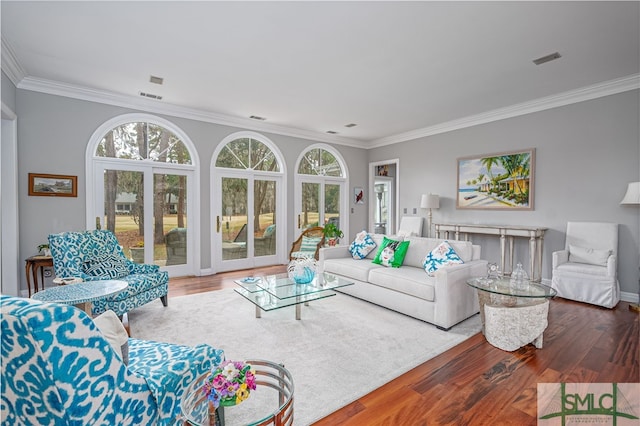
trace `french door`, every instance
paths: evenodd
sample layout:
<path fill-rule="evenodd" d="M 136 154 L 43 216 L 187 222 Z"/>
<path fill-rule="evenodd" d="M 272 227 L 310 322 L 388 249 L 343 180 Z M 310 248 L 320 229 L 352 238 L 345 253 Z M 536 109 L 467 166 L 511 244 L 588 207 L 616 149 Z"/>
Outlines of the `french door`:
<path fill-rule="evenodd" d="M 279 236 L 285 231 L 279 225 L 279 207 L 282 203 L 281 178 L 273 175 L 269 176 L 243 171 L 225 170 L 214 178 L 213 205 L 214 219 L 212 244 L 213 264 L 216 271 L 238 270 L 279 263 L 281 248 Z"/>
<path fill-rule="evenodd" d="M 195 222 L 192 218 L 192 213 L 193 171 L 189 170 L 179 170 L 149 165 L 125 165 L 106 162 L 95 162 L 94 193 L 94 215 L 96 227 L 112 230 L 123 247 L 125 255 L 135 262 L 159 265 L 173 276 L 195 274 L 196 245 L 190 224 Z"/>
<path fill-rule="evenodd" d="M 326 177 L 305 176 L 299 178 L 299 183 L 296 188 L 296 237 L 305 229 L 316 226 L 323 226 L 327 223 L 333 223 L 347 235 L 348 222 L 346 213 L 347 209 L 344 196 L 345 186 L 344 182 L 336 180 L 335 182 Z"/>

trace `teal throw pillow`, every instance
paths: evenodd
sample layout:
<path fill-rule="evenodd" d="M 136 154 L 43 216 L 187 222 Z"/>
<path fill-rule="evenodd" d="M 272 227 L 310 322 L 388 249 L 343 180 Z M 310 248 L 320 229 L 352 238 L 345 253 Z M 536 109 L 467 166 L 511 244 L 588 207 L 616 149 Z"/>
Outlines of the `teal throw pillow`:
<path fill-rule="evenodd" d="M 315 252 L 317 248 L 318 242 L 319 244 L 322 238 L 320 237 L 310 237 L 304 236 L 303 235 L 301 244 L 300 251 L 311 251 Z"/>
<path fill-rule="evenodd" d="M 445 240 L 425 256 L 423 262 L 423 266 L 428 275 L 431 276 L 440 268 L 451 265 L 464 263 L 460 257 L 457 254 L 451 245 Z"/>
<path fill-rule="evenodd" d="M 125 259 L 115 254 L 104 254 L 83 263 L 83 272 L 88 275 L 105 279 L 117 279 L 129 275 L 127 264 Z"/>
<path fill-rule="evenodd" d="M 389 266 L 397 268 L 401 266 L 406 255 L 409 245 L 409 241 L 398 241 L 390 239 L 385 236 L 375 257 L 372 262 L 378 264 L 389 267 Z"/>

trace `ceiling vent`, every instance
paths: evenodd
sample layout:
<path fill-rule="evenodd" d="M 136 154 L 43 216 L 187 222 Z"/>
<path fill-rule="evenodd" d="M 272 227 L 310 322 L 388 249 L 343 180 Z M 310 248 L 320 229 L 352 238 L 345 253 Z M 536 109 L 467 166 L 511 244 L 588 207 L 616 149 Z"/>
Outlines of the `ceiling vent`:
<path fill-rule="evenodd" d="M 345 127 L 349 128 L 357 126 L 357 124 L 353 123 L 348 123 L 350 124 L 346 124 Z"/>
<path fill-rule="evenodd" d="M 158 100 L 162 100 L 162 96 L 148 93 L 143 92 L 139 92 L 139 94 L 140 96 L 152 99 Z"/>
<path fill-rule="evenodd" d="M 249 118 L 260 121 L 264 121 L 267 119 L 264 117 L 257 116 L 255 115 L 251 115 Z"/>
<path fill-rule="evenodd" d="M 557 52 L 553 53 L 533 60 L 533 63 L 537 65 L 541 65 L 541 64 L 555 60 L 561 57 L 561 55 Z"/>
<path fill-rule="evenodd" d="M 150 82 L 155 84 L 162 85 L 163 83 L 163 79 L 164 78 L 151 75 L 149 80 Z"/>

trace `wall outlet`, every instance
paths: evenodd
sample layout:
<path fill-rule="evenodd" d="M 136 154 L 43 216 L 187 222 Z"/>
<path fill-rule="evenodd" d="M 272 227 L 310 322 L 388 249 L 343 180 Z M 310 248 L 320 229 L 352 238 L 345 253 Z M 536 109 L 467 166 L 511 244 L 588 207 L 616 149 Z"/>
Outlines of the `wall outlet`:
<path fill-rule="evenodd" d="M 44 276 L 46 278 L 50 278 L 53 276 L 53 272 L 52 268 L 48 267 L 44 267 L 46 268 L 43 268 Z"/>
<path fill-rule="evenodd" d="M 417 214 L 417 209 L 415 206 L 413 209 L 413 213 L 414 215 Z"/>
<path fill-rule="evenodd" d="M 407 214 L 407 208 L 404 208 L 403 210 L 404 214 Z"/>

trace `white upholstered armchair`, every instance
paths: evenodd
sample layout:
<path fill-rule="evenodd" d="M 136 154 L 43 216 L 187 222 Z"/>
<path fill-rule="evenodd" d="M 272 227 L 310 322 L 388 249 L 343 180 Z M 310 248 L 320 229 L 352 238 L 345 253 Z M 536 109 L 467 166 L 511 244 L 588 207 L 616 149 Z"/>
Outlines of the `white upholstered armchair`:
<path fill-rule="evenodd" d="M 565 250 L 554 252 L 552 256 L 552 286 L 558 293 L 560 297 L 610 308 L 615 307 L 620 299 L 620 291 L 617 273 L 618 224 L 610 223 L 586 222 L 567 222 Z"/>

